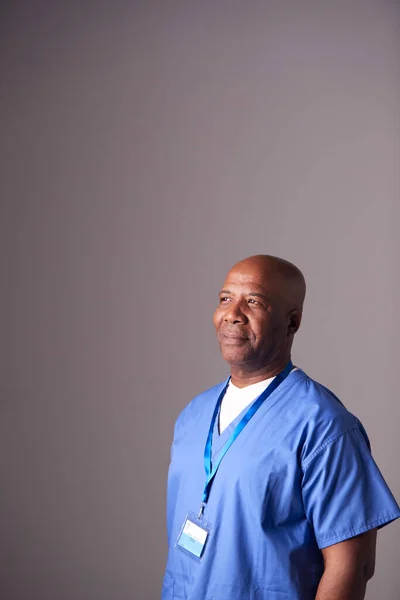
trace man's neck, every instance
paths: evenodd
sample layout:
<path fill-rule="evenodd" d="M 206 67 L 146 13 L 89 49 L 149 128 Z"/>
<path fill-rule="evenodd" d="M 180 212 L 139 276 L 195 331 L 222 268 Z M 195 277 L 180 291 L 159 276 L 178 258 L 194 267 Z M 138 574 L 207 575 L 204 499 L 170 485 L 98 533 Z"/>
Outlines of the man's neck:
<path fill-rule="evenodd" d="M 264 366 L 258 369 L 251 369 L 236 365 L 231 365 L 231 380 L 234 385 L 239 388 L 242 388 L 259 382 L 276 376 L 284 369 L 290 359 L 290 356 L 283 361 L 281 360 Z"/>

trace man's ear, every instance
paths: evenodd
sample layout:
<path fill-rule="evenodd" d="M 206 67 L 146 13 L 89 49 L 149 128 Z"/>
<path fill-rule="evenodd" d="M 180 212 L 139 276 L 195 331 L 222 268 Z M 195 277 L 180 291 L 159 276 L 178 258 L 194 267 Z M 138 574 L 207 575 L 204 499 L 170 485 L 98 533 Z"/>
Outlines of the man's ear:
<path fill-rule="evenodd" d="M 302 313 L 299 310 L 295 309 L 290 312 L 289 316 L 289 320 L 288 333 L 292 335 L 294 335 L 298 330 L 300 326 L 302 317 Z"/>

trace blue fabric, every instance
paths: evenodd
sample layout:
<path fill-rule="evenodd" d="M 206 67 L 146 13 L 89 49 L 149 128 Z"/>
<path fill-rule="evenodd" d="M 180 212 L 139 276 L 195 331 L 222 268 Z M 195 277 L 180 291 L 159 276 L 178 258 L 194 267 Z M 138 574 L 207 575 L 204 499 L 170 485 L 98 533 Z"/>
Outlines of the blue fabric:
<path fill-rule="evenodd" d="M 161 600 L 314 600 L 319 581 L 323 571 L 322 548 L 344 540 L 375 527 L 380 527 L 399 517 L 400 510 L 371 455 L 367 436 L 361 424 L 328 389 L 312 380 L 301 369 L 291 373 L 260 408 L 235 441 L 222 461 L 214 480 L 204 516 L 212 526 L 202 559 L 198 561 L 175 546 L 180 529 L 188 512 L 198 511 L 205 482 L 204 448 L 216 402 L 226 382 L 206 391 L 191 402 L 180 415 L 176 423 L 168 481 L 167 520 L 169 552 Z M 219 437 L 216 427 L 213 434 L 213 455 L 221 449 L 243 414 Z"/>
<path fill-rule="evenodd" d="M 221 461 L 230 447 L 269 396 L 273 393 L 290 373 L 293 367 L 290 360 L 284 370 L 278 374 L 262 393 L 251 404 L 236 425 L 230 436 L 226 441 L 217 458 L 214 455 L 214 460 L 211 462 L 212 451 L 213 431 L 215 423 L 217 422 L 221 404 L 227 388 L 227 384 L 219 396 L 214 410 L 205 447 L 204 456 L 204 461 L 206 477 L 206 481 L 202 499 L 202 512 L 208 499 L 213 480 L 218 470 Z"/>

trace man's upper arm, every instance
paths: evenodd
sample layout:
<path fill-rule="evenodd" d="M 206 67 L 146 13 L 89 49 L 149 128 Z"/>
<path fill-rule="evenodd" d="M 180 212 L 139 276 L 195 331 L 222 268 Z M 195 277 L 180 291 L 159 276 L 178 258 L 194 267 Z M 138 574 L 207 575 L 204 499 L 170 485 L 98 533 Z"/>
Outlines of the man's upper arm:
<path fill-rule="evenodd" d="M 333 570 L 338 573 L 349 573 L 349 572 L 362 574 L 366 581 L 374 575 L 376 548 L 377 530 L 376 528 L 359 535 L 333 545 L 323 548 L 322 553 L 324 558 L 325 570 Z"/>

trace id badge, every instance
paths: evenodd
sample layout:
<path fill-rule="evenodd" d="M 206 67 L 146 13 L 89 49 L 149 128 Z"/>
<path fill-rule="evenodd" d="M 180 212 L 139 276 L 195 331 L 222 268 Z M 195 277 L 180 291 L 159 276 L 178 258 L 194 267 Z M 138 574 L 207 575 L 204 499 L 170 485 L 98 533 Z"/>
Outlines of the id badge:
<path fill-rule="evenodd" d="M 210 524 L 201 515 L 200 519 L 194 512 L 189 512 L 185 519 L 179 534 L 176 544 L 178 548 L 187 553 L 188 553 L 200 561 L 202 555 L 211 530 Z"/>

